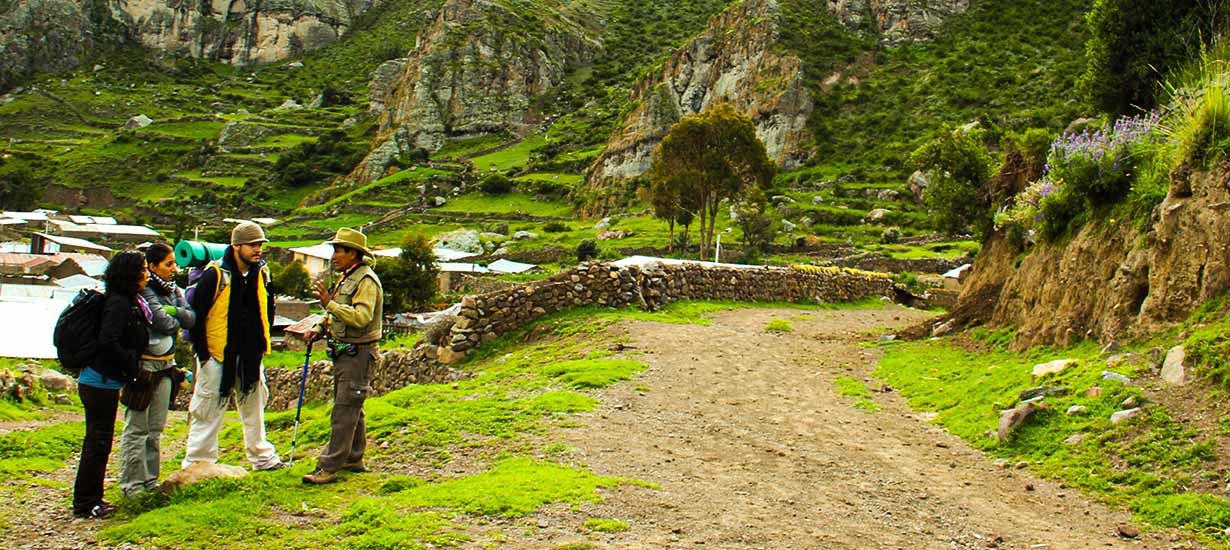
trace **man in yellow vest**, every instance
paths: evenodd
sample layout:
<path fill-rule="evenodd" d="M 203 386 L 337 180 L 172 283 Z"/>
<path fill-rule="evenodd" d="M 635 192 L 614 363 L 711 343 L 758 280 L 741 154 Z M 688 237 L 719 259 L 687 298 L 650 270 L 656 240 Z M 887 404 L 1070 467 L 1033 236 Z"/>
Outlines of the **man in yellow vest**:
<path fill-rule="evenodd" d="M 216 463 L 219 455 L 219 434 L 225 413 L 230 403 L 235 404 L 242 422 L 246 457 L 257 471 L 274 470 L 284 466 L 274 447 L 266 438 L 264 411 L 268 396 L 262 361 L 270 349 L 270 329 L 275 305 L 274 296 L 269 292 L 270 278 L 269 271 L 261 257 L 263 245 L 267 240 L 259 224 L 244 222 L 236 226 L 231 233 L 231 246 L 220 261 L 209 265 L 197 283 L 191 303 L 198 320 L 190 334 L 194 350 L 200 362 L 196 372 L 194 390 L 189 406 L 189 436 L 182 466 L 186 468 L 195 463 Z"/>
<path fill-rule="evenodd" d="M 331 435 L 329 443 L 318 459 L 316 470 L 302 478 L 304 483 L 323 484 L 335 481 L 338 470 L 364 472 L 363 458 L 366 446 L 364 403 L 370 388 L 371 370 L 379 356 L 378 343 L 382 336 L 383 292 L 379 277 L 363 259 L 373 257 L 364 234 L 349 228 L 341 228 L 328 243 L 334 247 L 330 265 L 342 275 L 331 291 L 321 281 L 316 284 L 315 295 L 327 313 L 325 319 L 307 335 L 309 342 L 325 334 L 333 361 L 334 405 L 331 416 Z"/>

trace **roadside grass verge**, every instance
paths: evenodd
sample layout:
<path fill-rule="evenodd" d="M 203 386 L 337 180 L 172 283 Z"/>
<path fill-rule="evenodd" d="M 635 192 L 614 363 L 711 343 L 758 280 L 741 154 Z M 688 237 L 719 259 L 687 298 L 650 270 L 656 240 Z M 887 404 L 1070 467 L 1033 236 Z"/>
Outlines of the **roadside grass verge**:
<path fill-rule="evenodd" d="M 1189 532 L 1211 548 L 1230 548 L 1224 528 L 1230 513 L 1230 503 L 1220 491 L 1226 480 L 1217 469 L 1217 440 L 1175 420 L 1162 406 L 1148 405 L 1137 418 L 1112 425 L 1110 415 L 1145 399 L 1138 385 L 1102 377 L 1109 370 L 1135 380 L 1151 369 L 1150 361 L 1121 361 L 1110 365 L 1093 341 L 1061 351 L 1040 346 L 1023 351 L 1009 351 L 1010 332 L 977 330 L 964 337 L 884 345 L 886 355 L 875 372 L 903 394 L 912 409 L 937 413 L 935 422 L 993 457 L 1027 462 L 1037 474 L 1072 485 L 1111 505 L 1130 509 L 1146 528 L 1178 528 Z M 1044 398 L 1047 405 L 1003 442 L 989 435 L 998 428 L 1000 411 L 1016 406 L 1021 391 L 1042 386 L 1063 387 L 1068 393 Z M 1033 365 L 1058 359 L 1073 359 L 1076 363 L 1059 374 L 1032 381 Z M 1217 491 L 1202 492 L 1193 488 L 1199 483 L 1216 485 Z M 1117 353 L 1132 352 L 1143 358 L 1145 349 L 1130 347 Z M 1073 405 L 1086 408 L 1082 414 L 1066 414 Z"/>
<path fill-rule="evenodd" d="M 298 478 L 311 469 L 315 459 L 302 460 L 289 470 L 254 474 L 243 479 L 207 481 L 180 492 L 124 501 L 121 519 L 101 532 L 100 538 L 111 543 L 183 548 L 227 548 L 312 547 L 326 543 L 353 548 L 416 548 L 459 545 L 471 539 L 466 529 L 489 518 L 519 518 L 552 503 L 578 504 L 600 500 L 599 489 L 638 481 L 600 476 L 567 462 L 569 453 L 553 452 L 544 437 L 550 427 L 568 422 L 574 413 L 592 410 L 599 402 L 587 391 L 631 379 L 646 365 L 631 359 L 612 357 L 605 328 L 620 317 L 614 309 L 597 320 L 581 314 L 563 315 L 533 323 L 519 337 L 507 337 L 483 348 L 486 354 L 463 365 L 474 376 L 451 384 L 412 385 L 366 401 L 367 433 L 371 440 L 366 459 L 378 472 L 355 475 L 343 473 L 341 483 L 323 487 L 305 487 Z M 314 457 L 328 440 L 330 404 L 310 404 L 303 408 L 295 456 Z M 284 455 L 290 444 L 295 411 L 269 412 L 266 417 L 270 438 Z M 221 436 L 222 463 L 244 464 L 241 426 L 230 416 Z M 303 353 L 288 353 L 285 361 L 301 366 Z"/>

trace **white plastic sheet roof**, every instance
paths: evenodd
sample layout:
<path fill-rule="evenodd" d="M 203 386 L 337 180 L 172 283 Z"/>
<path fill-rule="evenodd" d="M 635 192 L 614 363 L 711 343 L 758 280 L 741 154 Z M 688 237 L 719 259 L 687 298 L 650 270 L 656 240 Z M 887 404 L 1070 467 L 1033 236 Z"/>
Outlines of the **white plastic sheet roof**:
<path fill-rule="evenodd" d="M 501 259 L 487 265 L 487 268 L 493 272 L 514 274 L 521 273 L 537 268 L 536 265 L 511 261 L 505 259 Z"/>
<path fill-rule="evenodd" d="M 40 298 L 27 298 L 0 296 L 0 333 L 5 335 L 0 341 L 0 357 L 51 359 L 56 357 L 55 349 L 52 343 L 52 336 L 57 318 L 61 312 L 70 302 L 76 291 L 65 292 L 64 289 L 56 289 L 68 297 L 64 299 Z"/>

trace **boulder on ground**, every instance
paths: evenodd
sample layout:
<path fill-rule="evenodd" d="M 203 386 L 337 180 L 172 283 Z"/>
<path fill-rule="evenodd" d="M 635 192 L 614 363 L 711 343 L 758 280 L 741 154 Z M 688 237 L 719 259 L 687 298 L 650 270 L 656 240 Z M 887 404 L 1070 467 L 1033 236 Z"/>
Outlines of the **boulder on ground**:
<path fill-rule="evenodd" d="M 129 118 L 124 127 L 126 129 L 134 129 L 146 127 L 153 123 L 153 120 L 149 117 L 143 114 L 139 114 Z"/>
<path fill-rule="evenodd" d="M 243 467 L 222 464 L 200 463 L 195 463 L 171 475 L 158 487 L 161 492 L 172 493 L 180 488 L 195 484 L 209 479 L 222 478 L 240 478 L 248 476 L 249 472 Z"/>
<path fill-rule="evenodd" d="M 1021 404 L 1014 408 L 1006 410 L 1001 412 L 1000 420 L 998 430 L 996 434 L 999 441 L 1005 441 L 1015 429 L 1027 421 L 1043 406 L 1041 402 L 1036 401 L 1032 401 Z"/>
<path fill-rule="evenodd" d="M 70 391 L 74 388 L 75 384 L 73 379 L 56 371 L 50 369 L 43 372 L 39 380 L 42 386 L 49 391 L 65 392 Z"/>

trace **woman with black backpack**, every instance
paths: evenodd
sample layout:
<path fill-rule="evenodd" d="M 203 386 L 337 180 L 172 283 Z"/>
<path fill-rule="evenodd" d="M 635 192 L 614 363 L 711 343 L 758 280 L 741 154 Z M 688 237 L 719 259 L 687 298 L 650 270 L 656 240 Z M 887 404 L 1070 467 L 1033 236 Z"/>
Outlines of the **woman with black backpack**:
<path fill-rule="evenodd" d="M 109 517 L 116 509 L 103 499 L 103 488 L 108 458 L 111 451 L 119 399 L 119 391 L 123 386 L 136 380 L 140 357 L 148 341 L 148 331 L 152 318 L 151 310 L 140 294 L 147 284 L 148 278 L 145 255 L 138 251 L 124 251 L 114 257 L 105 270 L 106 299 L 103 308 L 96 356 L 78 377 L 78 392 L 84 408 L 86 429 L 73 493 L 73 515 L 78 518 L 98 519 Z"/>
<path fill-rule="evenodd" d="M 124 387 L 120 399 L 125 408 L 124 416 L 125 426 L 120 438 L 120 487 L 124 497 L 131 497 L 156 487 L 160 476 L 160 439 L 166 424 L 169 405 L 174 401 L 177 374 L 181 371 L 175 368 L 176 339 L 182 329 L 191 329 L 195 322 L 195 315 L 174 279 L 178 271 L 172 246 L 159 242 L 149 246 L 145 251 L 150 280 L 140 294 L 153 315 L 147 345 L 141 355 L 137 381 Z"/>

